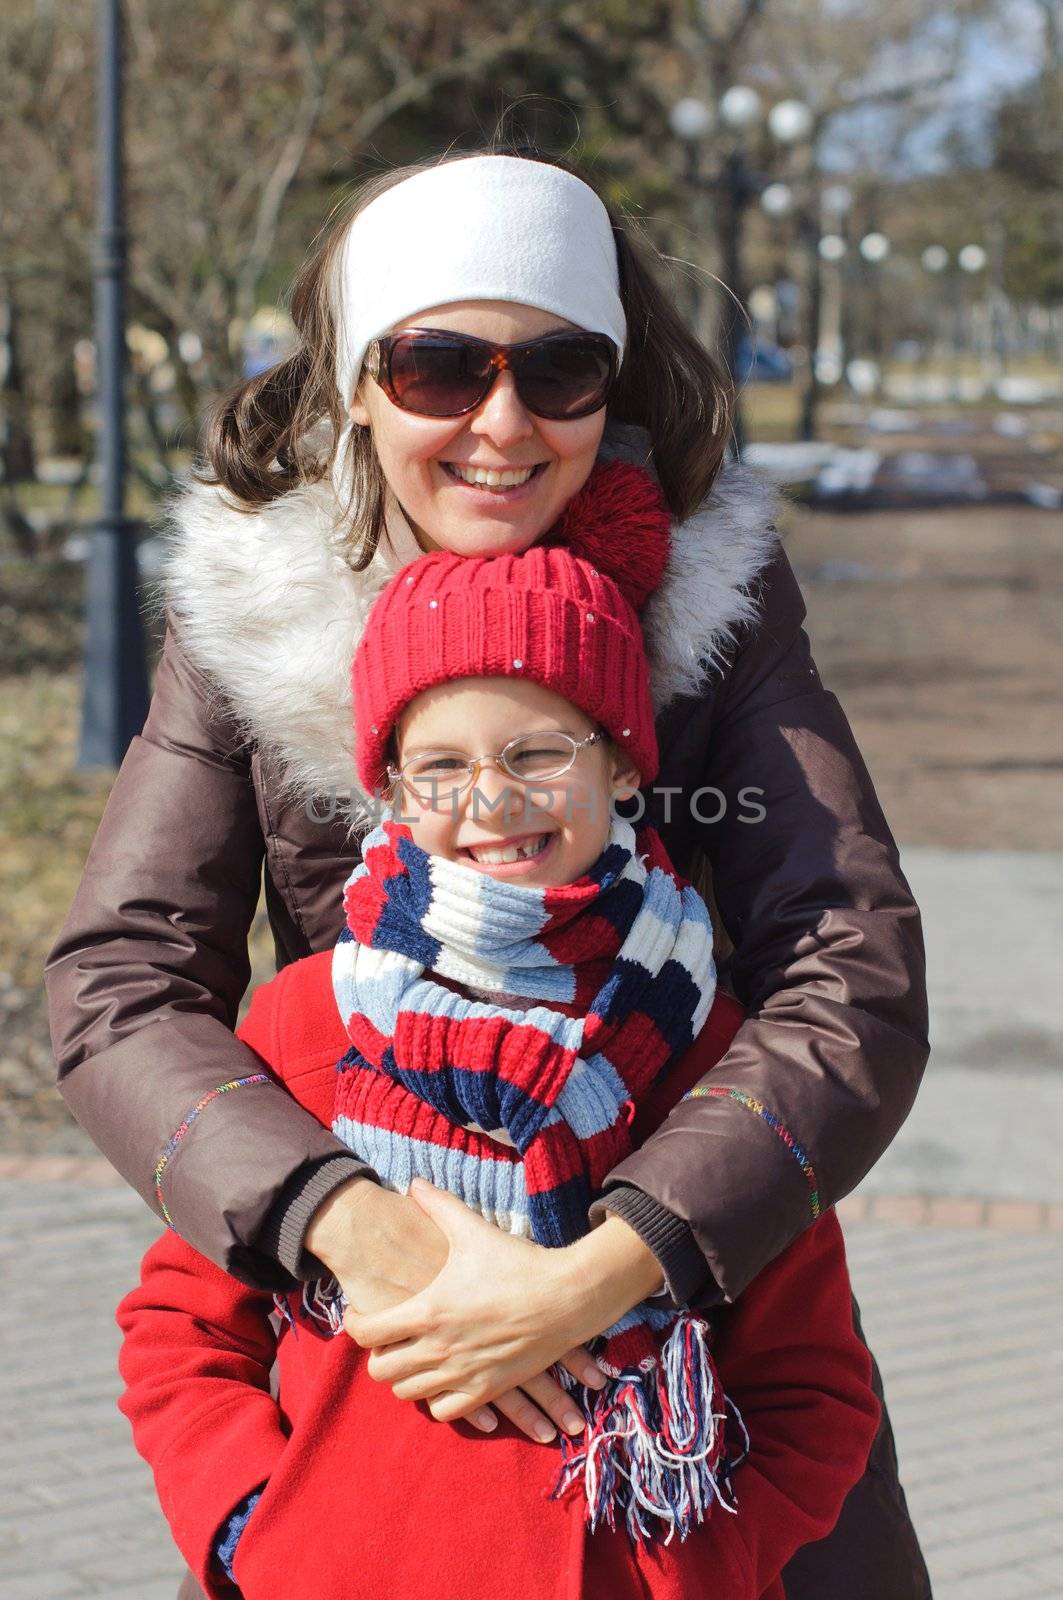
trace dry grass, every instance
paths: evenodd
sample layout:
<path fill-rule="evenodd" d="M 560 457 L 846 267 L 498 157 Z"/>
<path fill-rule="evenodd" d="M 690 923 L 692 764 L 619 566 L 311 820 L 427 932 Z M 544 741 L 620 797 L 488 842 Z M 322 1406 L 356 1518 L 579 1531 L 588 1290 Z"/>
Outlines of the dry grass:
<path fill-rule="evenodd" d="M 19 676 L 6 669 L 0 681 L 0 805 L 5 823 L 0 834 L 0 1010 L 3 1014 L 3 1036 L 0 1045 L 0 1143 L 7 1143 L 29 1126 L 63 1129 L 64 1118 L 56 1093 L 41 981 L 42 963 L 71 901 L 110 786 L 110 776 L 74 772 L 80 693 L 79 675 L 69 666 L 54 671 L 35 664 Z M 43 640 L 43 654 L 54 647 Z"/>
<path fill-rule="evenodd" d="M 0 686 L 0 922 L 0 1147 L 54 1151 L 82 1149 L 83 1139 L 69 1119 L 56 1090 L 42 981 L 43 963 L 70 906 L 112 782 L 111 773 L 78 773 L 76 761 L 80 708 L 80 672 L 72 666 L 50 671 L 36 664 L 20 675 L 5 671 Z M 252 953 L 257 982 L 272 972 L 272 943 L 261 907 L 253 932 Z"/>
<path fill-rule="evenodd" d="M 798 383 L 757 383 L 748 385 L 743 390 L 741 401 L 747 438 L 752 441 L 765 442 L 789 441 L 795 438 L 800 414 L 801 390 Z"/>
<path fill-rule="evenodd" d="M 76 767 L 81 695 L 83 567 L 60 558 L 24 561 L 7 557 L 0 565 L 0 875 L 0 1146 L 53 1150 L 80 1149 L 83 1142 L 57 1094 L 42 983 L 43 963 L 70 906 L 112 782 L 111 773 L 80 773 Z"/>

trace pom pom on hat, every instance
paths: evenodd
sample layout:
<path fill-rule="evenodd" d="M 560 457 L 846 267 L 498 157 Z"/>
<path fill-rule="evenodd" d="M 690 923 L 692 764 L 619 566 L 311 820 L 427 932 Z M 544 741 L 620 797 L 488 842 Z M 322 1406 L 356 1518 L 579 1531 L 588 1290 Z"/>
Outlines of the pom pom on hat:
<path fill-rule="evenodd" d="M 672 519 L 660 487 L 644 469 L 621 461 L 597 464 L 581 489 L 569 503 L 543 545 L 564 547 L 610 577 L 638 612 L 663 580 L 669 557 Z"/>

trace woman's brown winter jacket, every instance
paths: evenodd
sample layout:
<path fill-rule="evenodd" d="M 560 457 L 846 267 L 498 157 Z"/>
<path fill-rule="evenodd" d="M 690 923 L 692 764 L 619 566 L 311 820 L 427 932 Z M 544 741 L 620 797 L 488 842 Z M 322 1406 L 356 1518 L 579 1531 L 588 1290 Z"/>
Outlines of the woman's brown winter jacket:
<path fill-rule="evenodd" d="M 246 943 L 263 879 L 279 964 L 331 946 L 341 926 L 341 888 L 354 859 L 349 825 L 329 796 L 350 786 L 348 668 L 369 604 L 410 547 L 353 575 L 335 531 L 336 498 L 327 486 L 292 493 L 250 517 L 201 486 L 179 504 L 170 596 L 173 614 L 146 728 L 129 748 L 47 973 L 54 1046 L 66 1103 L 118 1169 L 157 1211 L 161 1193 L 178 1232 L 217 1263 L 256 1287 L 284 1287 L 315 1270 L 301 1248 L 311 1214 L 335 1185 L 365 1168 L 277 1086 L 239 1084 L 261 1065 L 232 1032 L 249 973 Z M 802 626 L 806 608 L 772 529 L 772 499 L 750 475 L 729 468 L 700 512 L 676 530 L 668 577 L 643 614 L 657 707 L 662 770 L 646 806 L 680 871 L 711 874 L 715 919 L 734 946 L 728 980 L 750 1013 L 712 1079 L 730 1093 L 686 1100 L 609 1178 L 607 1201 L 656 1252 L 675 1298 L 703 1306 L 740 1290 L 823 1208 L 849 1193 L 892 1140 L 910 1108 L 929 1052 L 921 923 L 863 761 L 836 698 L 821 685 Z M 929 1600 L 929 1583 L 899 1484 L 886 1409 L 867 1469 L 831 1537 L 800 1552 L 784 1575 L 789 1600 Z M 608 428 L 602 455 L 647 460 L 646 439 Z"/>
<path fill-rule="evenodd" d="M 147 725 L 127 754 L 47 974 L 55 1052 L 67 1105 L 129 1182 L 157 1208 L 156 1166 L 164 1157 L 164 1200 L 179 1232 L 213 1260 L 254 1285 L 290 1283 L 312 1209 L 360 1164 L 277 1087 L 258 1085 L 214 1093 L 254 1073 L 256 1061 L 231 1032 L 249 973 L 245 944 L 263 876 L 279 963 L 331 946 L 341 925 L 340 889 L 354 857 L 346 820 L 325 797 L 330 776 L 349 774 L 349 740 L 335 734 L 339 761 L 321 754 L 335 728 L 347 731 L 346 672 L 360 620 L 389 571 L 364 582 L 343 563 L 324 519 L 322 490 L 243 517 L 201 485 L 180 509 L 171 597 L 179 615 L 167 638 Z M 719 918 L 734 947 L 729 980 L 750 1015 L 713 1079 L 731 1094 L 683 1101 L 655 1136 L 611 1175 L 608 1200 L 658 1253 L 676 1297 L 702 1303 L 736 1294 L 814 1215 L 849 1192 L 888 1145 L 910 1108 L 928 1053 L 921 925 L 875 793 L 838 702 L 821 684 L 801 625 L 806 611 L 788 561 L 775 542 L 763 486 L 730 468 L 704 509 L 675 533 L 673 568 L 644 618 L 653 662 L 662 770 L 647 805 L 678 868 L 692 874 L 707 860 Z"/>

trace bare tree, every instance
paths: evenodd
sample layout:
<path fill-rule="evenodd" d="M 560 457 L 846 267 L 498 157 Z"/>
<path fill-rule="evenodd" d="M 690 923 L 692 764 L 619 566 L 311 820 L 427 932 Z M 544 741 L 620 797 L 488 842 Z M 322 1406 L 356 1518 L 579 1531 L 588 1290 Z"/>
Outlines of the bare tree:
<path fill-rule="evenodd" d="M 946 10 L 935 0 L 850 0 L 842 13 L 826 0 L 569 0 L 478 0 L 306 0 L 261 5 L 248 0 L 199 0 L 193 9 L 126 0 L 131 316 L 160 335 L 189 444 L 206 394 L 224 387 L 239 369 L 242 330 L 258 305 L 275 304 L 331 204 L 353 179 L 387 165 L 488 136 L 500 114 L 582 163 L 685 272 L 689 309 L 705 327 L 724 298 L 707 276 L 719 263 L 715 205 L 687 188 L 683 151 L 669 129 L 669 109 L 684 94 L 714 100 L 733 81 L 750 82 L 772 100 L 798 95 L 814 112 L 814 136 L 804 153 L 811 185 L 823 150 L 844 148 L 853 168 L 881 169 L 885 149 L 899 149 L 946 81 L 965 19 L 991 0 L 961 0 Z M 6 0 L 0 55 L 7 91 L 0 105 L 0 151 L 9 180 L 0 212 L 0 272 L 13 286 L 23 318 L 26 388 L 42 404 L 45 369 L 69 377 L 71 345 L 89 332 L 93 202 L 94 5 L 91 0 Z M 158 397 L 147 383 L 134 396 L 162 465 L 168 458 L 173 430 L 151 411 Z M 1059 0 L 1037 0 L 1058 46 Z M 705 156 L 710 171 L 723 154 L 722 141 Z"/>

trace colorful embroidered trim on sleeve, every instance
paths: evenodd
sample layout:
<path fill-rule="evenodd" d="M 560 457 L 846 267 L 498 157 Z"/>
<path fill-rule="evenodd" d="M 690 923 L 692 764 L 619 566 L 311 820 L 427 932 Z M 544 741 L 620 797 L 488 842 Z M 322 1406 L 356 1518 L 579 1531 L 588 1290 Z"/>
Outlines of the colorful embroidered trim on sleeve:
<path fill-rule="evenodd" d="M 818 1180 L 812 1162 L 779 1117 L 758 1100 L 737 1089 L 698 1083 L 684 1098 L 703 1097 L 731 1098 L 761 1118 L 780 1138 L 802 1169 L 809 1187 L 812 1220 L 816 1220 L 821 1214 Z"/>
<path fill-rule="evenodd" d="M 246 1086 L 269 1083 L 269 1075 L 260 1073 L 220 1085 L 205 1094 L 188 1113 L 169 1139 L 155 1167 L 154 1175 L 156 1199 L 161 1213 L 168 1226 L 176 1232 L 175 1225 L 163 1197 L 162 1180 L 165 1169 L 183 1137 L 202 1112 L 216 1097 Z"/>

